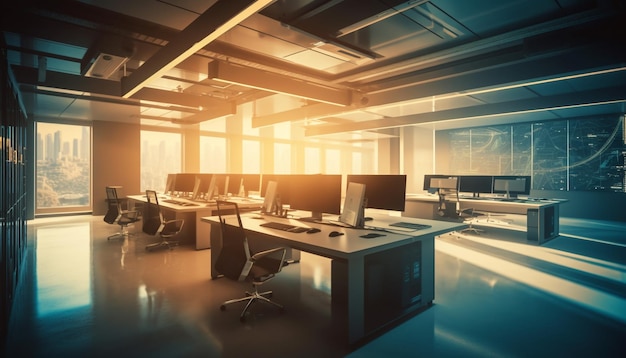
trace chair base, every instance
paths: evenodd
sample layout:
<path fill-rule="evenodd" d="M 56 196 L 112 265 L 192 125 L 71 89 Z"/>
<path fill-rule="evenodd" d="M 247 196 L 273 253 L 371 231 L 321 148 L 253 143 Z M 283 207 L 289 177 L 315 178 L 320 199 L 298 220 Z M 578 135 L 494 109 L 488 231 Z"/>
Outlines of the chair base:
<path fill-rule="evenodd" d="M 472 227 L 468 227 L 468 228 L 463 229 L 458 232 L 462 234 L 468 233 L 472 233 L 478 235 L 486 231 Z"/>
<path fill-rule="evenodd" d="M 128 232 L 124 226 L 121 231 L 107 237 L 107 240 L 122 239 L 128 238 L 129 236 L 133 236 L 136 234 Z"/>
<path fill-rule="evenodd" d="M 168 241 L 164 240 L 156 243 L 149 244 L 144 248 L 148 251 L 153 251 L 163 249 L 167 249 L 172 250 L 174 246 L 178 246 L 178 241 Z"/>
<path fill-rule="evenodd" d="M 284 311 L 284 306 L 269 299 L 272 295 L 272 291 L 268 291 L 260 293 L 255 290 L 254 292 L 250 292 L 246 291 L 246 297 L 225 301 L 220 307 L 221 311 L 226 311 L 226 306 L 232 304 L 242 302 L 247 302 L 240 316 L 240 321 L 245 322 L 246 318 L 246 314 L 248 310 L 252 304 L 258 301 L 267 303 L 272 305 L 278 308 L 282 314 Z"/>

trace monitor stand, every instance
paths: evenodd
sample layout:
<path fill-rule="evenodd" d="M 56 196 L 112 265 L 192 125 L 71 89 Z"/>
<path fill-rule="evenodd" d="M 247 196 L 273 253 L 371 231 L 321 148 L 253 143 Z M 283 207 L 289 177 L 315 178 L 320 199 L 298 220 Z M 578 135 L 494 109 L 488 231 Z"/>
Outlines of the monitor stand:
<path fill-rule="evenodd" d="M 307 222 L 314 222 L 321 223 L 323 220 L 323 214 L 320 212 L 312 212 L 310 217 L 303 217 L 299 218 L 300 221 Z"/>

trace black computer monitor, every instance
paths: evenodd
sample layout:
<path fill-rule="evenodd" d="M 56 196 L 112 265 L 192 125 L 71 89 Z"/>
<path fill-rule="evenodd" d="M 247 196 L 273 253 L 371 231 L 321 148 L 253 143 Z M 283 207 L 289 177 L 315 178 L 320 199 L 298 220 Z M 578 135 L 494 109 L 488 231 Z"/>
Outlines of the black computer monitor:
<path fill-rule="evenodd" d="M 261 178 L 260 174 L 241 174 L 241 178 L 243 179 L 243 184 L 246 192 L 253 191 L 259 191 L 260 189 L 260 182 Z"/>
<path fill-rule="evenodd" d="M 483 175 L 463 175 L 459 177 L 458 190 L 459 192 L 470 193 L 475 197 L 479 197 L 483 193 L 491 193 L 493 185 L 493 176 Z"/>
<path fill-rule="evenodd" d="M 229 190 L 230 176 L 229 174 L 219 173 L 221 174 L 215 174 L 216 176 L 216 183 L 217 191 L 219 195 L 228 195 Z"/>
<path fill-rule="evenodd" d="M 492 192 L 498 194 L 506 194 L 506 198 L 516 198 L 519 194 L 526 195 L 530 195 L 531 181 L 531 176 L 494 176 L 493 181 L 493 187 Z"/>
<path fill-rule="evenodd" d="M 184 193 L 192 193 L 194 188 L 196 175 L 195 173 L 177 173 L 174 183 L 174 191 L 178 192 L 179 194 Z"/>
<path fill-rule="evenodd" d="M 314 174 L 303 174 L 301 175 L 290 175 L 290 186 L 289 203 L 290 209 L 297 210 L 307 211 L 311 212 L 311 217 L 300 218 L 306 220 L 322 220 L 322 214 L 326 213 L 331 214 L 340 214 L 341 208 L 341 189 L 342 175 Z M 279 181 L 279 192 L 281 183 Z"/>
<path fill-rule="evenodd" d="M 291 179 L 292 175 L 288 174 L 263 174 L 261 177 L 261 196 L 265 197 L 266 192 L 267 188 L 267 183 L 270 181 L 276 181 L 276 198 L 278 202 L 282 205 L 289 204 L 290 198 L 291 188 L 290 190 L 291 183 Z"/>
<path fill-rule="evenodd" d="M 372 208 L 396 211 L 404 211 L 406 199 L 406 175 L 400 174 L 395 175 L 375 174 L 354 175 L 352 174 L 347 176 L 347 182 L 361 183 L 366 185 L 366 208 Z"/>

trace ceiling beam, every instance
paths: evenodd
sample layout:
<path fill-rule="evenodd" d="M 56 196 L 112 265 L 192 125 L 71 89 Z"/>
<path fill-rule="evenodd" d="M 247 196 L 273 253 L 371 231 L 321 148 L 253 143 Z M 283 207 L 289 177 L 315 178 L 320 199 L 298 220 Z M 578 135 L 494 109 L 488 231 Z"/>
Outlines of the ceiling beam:
<path fill-rule="evenodd" d="M 599 69 L 615 68 L 617 64 L 626 64 L 626 53 L 618 46 L 606 44 L 601 44 L 572 49 L 554 56 L 543 56 L 497 64 L 488 59 L 423 73 L 378 84 L 379 89 L 367 93 L 368 106 L 375 106 L 455 93 L 503 85 L 526 84 L 536 81 L 583 73 Z M 571 61 L 563 61 L 564 58 L 576 59 Z M 491 62 L 491 66 L 485 66 Z"/>
<path fill-rule="evenodd" d="M 209 78 L 217 81 L 234 84 L 297 97 L 338 106 L 349 106 L 352 102 L 352 91 L 347 89 L 342 89 L 299 79 L 276 73 L 261 70 L 249 67 L 217 60 L 209 63 Z"/>
<path fill-rule="evenodd" d="M 482 118 L 562 109 L 578 107 L 603 105 L 613 103 L 626 102 L 626 85 L 607 89 L 564 94 L 490 104 L 480 105 L 404 116 L 392 117 L 368 121 L 354 122 L 347 124 L 310 126 L 305 129 L 305 136 L 309 136 L 366 130 L 374 130 L 395 127 L 399 127 L 436 122 Z"/>
<path fill-rule="evenodd" d="M 46 70 L 46 77 L 44 82 L 38 81 L 38 69 L 30 67 L 15 65 L 11 65 L 16 79 L 19 83 L 27 85 L 40 86 L 93 94 L 119 97 L 119 83 L 115 81 L 75 75 Z M 201 96 L 171 91 L 160 90 L 151 88 L 144 88 L 125 102 L 128 102 L 131 98 L 136 103 L 140 100 L 144 100 L 187 107 L 191 107 L 198 111 L 201 108 L 230 108 L 231 104 L 227 101 L 215 99 L 208 96 Z"/>
<path fill-rule="evenodd" d="M 264 116 L 256 116 L 252 117 L 251 126 L 255 128 L 273 125 L 278 123 L 310 118 L 314 118 L 325 117 L 329 115 L 336 114 L 338 110 L 337 106 L 324 103 L 315 103 L 310 105 L 304 106 L 298 108 Z M 345 110 L 345 107 L 340 109 Z"/>
<path fill-rule="evenodd" d="M 25 85 L 42 86 L 78 92 L 85 92 L 119 97 L 119 83 L 114 81 L 107 80 L 64 73 L 48 70 L 46 72 L 45 81 L 41 82 L 38 79 L 38 68 L 16 65 L 12 65 L 11 68 L 18 82 Z"/>
<path fill-rule="evenodd" d="M 230 106 L 227 101 L 213 98 L 209 96 L 203 96 L 188 94 L 180 92 L 160 90 L 146 87 L 141 89 L 134 95 L 130 98 L 141 100 L 145 100 L 164 103 L 169 103 L 198 108 L 204 108 L 212 106 L 220 106 L 224 104 Z"/>
<path fill-rule="evenodd" d="M 195 20 L 129 76 L 122 79 L 122 97 L 129 98 L 154 79 L 159 78 L 168 71 L 213 41 L 248 17 L 262 9 L 275 0 L 230 0 L 228 1 L 219 1 L 212 6 Z"/>

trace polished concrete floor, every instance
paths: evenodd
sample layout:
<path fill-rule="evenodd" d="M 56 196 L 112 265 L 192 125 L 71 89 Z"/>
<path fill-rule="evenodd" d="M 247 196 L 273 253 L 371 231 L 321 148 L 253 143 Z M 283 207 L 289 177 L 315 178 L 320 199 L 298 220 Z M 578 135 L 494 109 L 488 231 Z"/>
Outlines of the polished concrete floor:
<path fill-rule="evenodd" d="M 561 236 L 542 245 L 527 244 L 524 238 L 510 231 L 490 228 L 480 235 L 446 235 L 436 240 L 436 293 L 434 305 L 359 347 L 346 347 L 333 322 L 330 306 L 330 262 L 326 259 L 303 253 L 301 262 L 287 266 L 280 275 L 264 286 L 274 290 L 274 299 L 287 306 L 284 313 L 263 305 L 255 305 L 246 323 L 239 323 L 239 307 L 231 307 L 223 312 L 218 308 L 223 300 L 240 296 L 247 287 L 224 279 L 210 280 L 210 251 L 181 246 L 170 251 L 146 252 L 143 247 L 156 239 L 139 233 L 128 240 L 108 241 L 107 236 L 118 229 L 103 222 L 101 217 L 87 215 L 39 219 L 29 222 L 29 247 L 21 284 L 12 314 L 5 356 L 14 357 L 240 357 L 248 356 L 285 357 L 626 357 L 626 223 L 561 219 Z"/>

